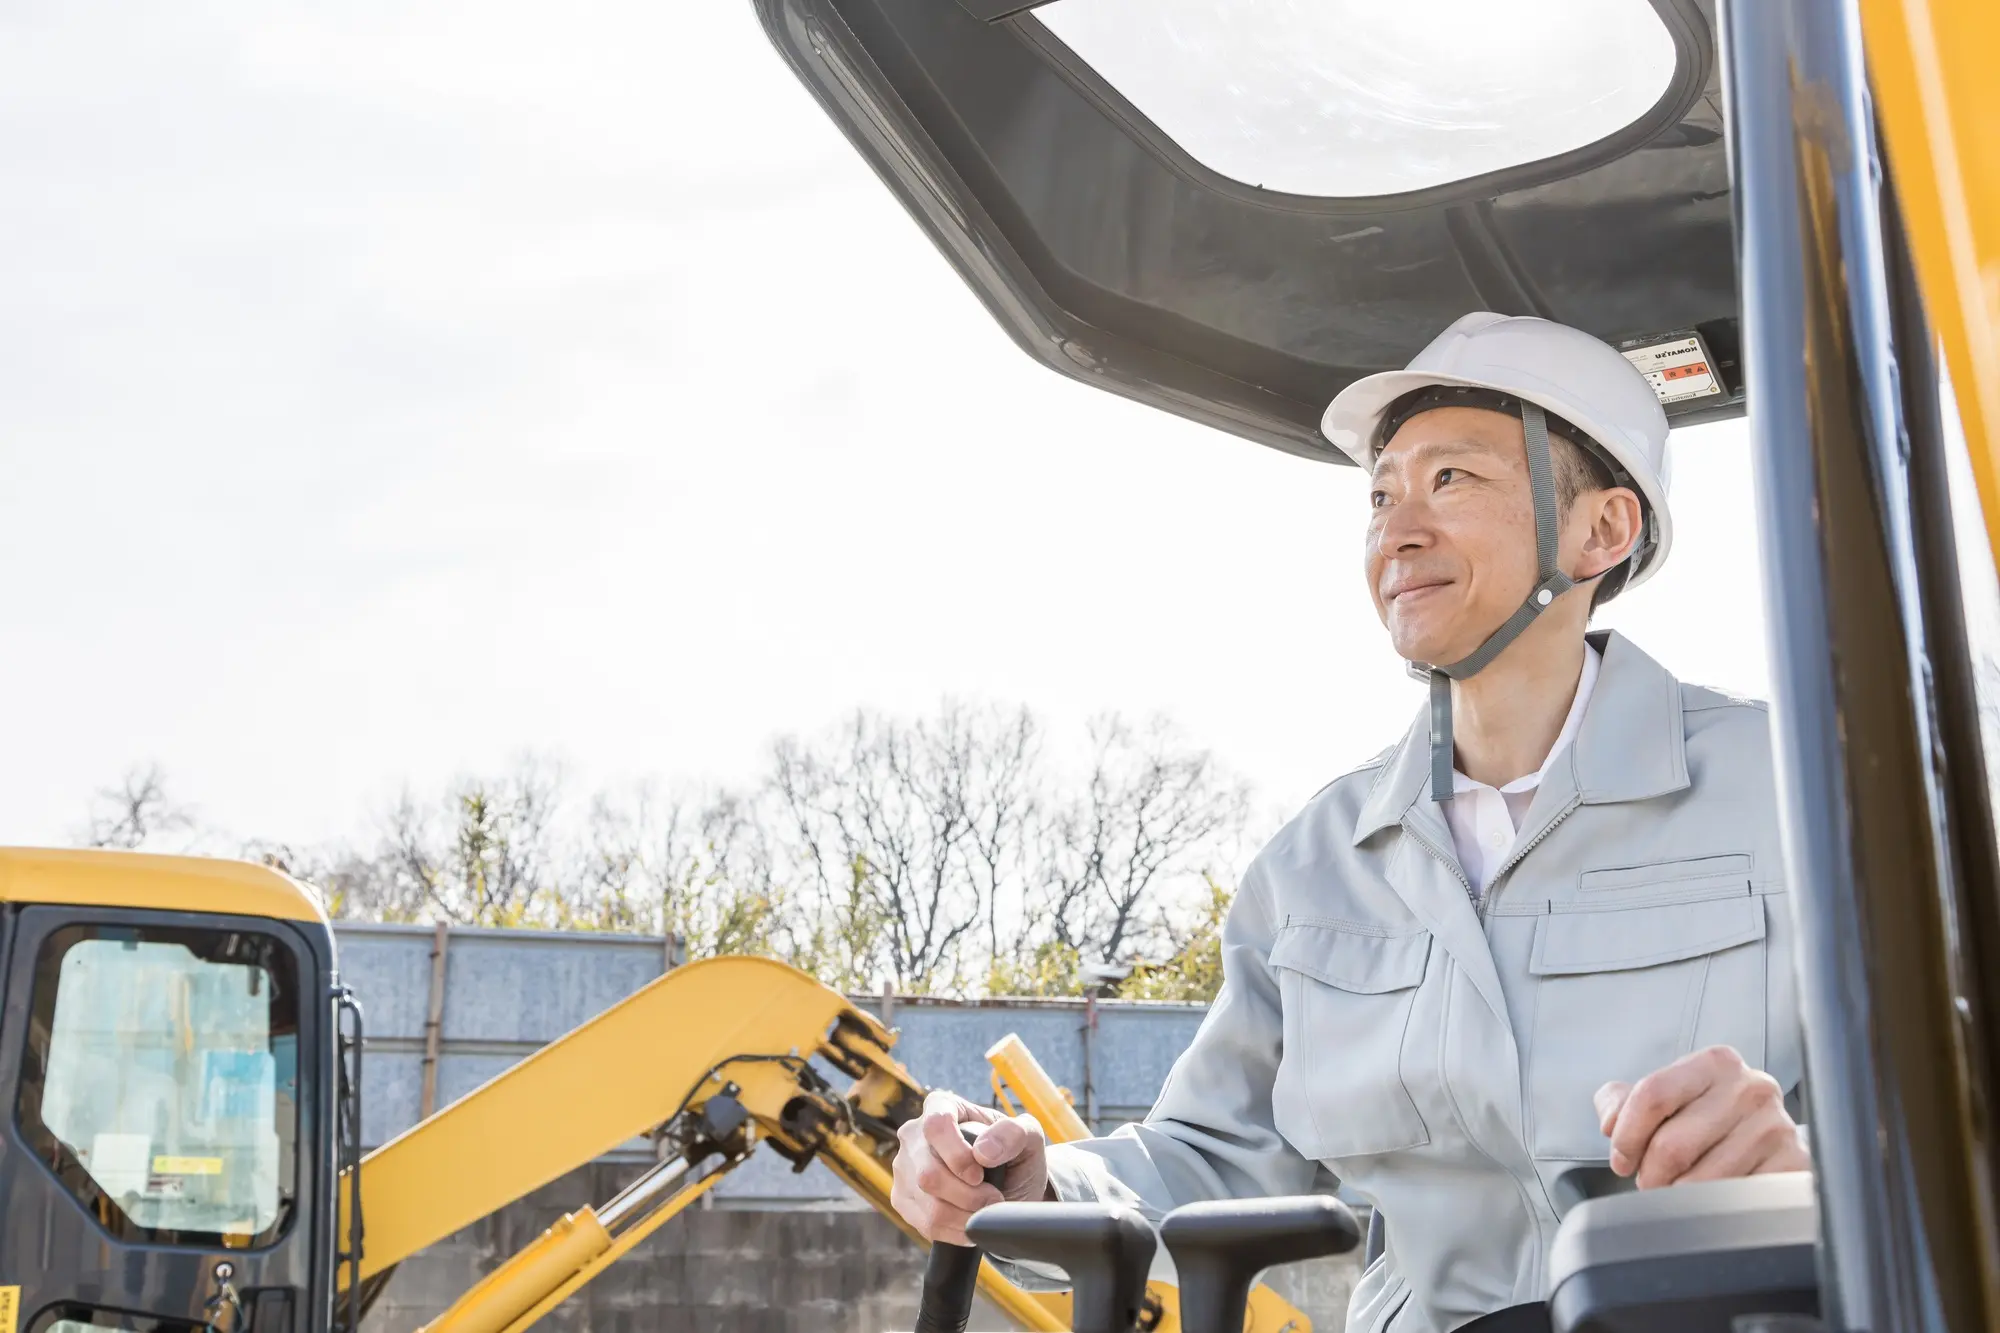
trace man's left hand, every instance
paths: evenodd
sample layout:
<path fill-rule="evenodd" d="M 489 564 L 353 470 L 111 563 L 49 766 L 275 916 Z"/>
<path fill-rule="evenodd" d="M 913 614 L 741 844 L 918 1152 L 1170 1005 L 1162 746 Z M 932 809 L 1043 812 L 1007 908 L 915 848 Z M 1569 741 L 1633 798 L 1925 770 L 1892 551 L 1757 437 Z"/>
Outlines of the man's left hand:
<path fill-rule="evenodd" d="M 1642 1190 L 1679 1183 L 1809 1169 L 1811 1164 L 1796 1127 L 1784 1107 L 1782 1088 L 1769 1074 L 1750 1068 L 1735 1049 L 1719 1046 L 1695 1052 L 1633 1084 L 1614 1082 L 1601 1087 L 1593 1097 L 1603 1133 L 1611 1140 L 1610 1166 L 1619 1175 L 1635 1176 Z"/>

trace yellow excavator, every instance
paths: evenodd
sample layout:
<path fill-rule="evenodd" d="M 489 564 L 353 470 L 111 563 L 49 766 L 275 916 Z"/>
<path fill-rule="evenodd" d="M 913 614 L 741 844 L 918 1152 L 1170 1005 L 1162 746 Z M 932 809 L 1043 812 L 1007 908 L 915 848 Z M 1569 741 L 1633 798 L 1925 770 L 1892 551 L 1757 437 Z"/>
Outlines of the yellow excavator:
<path fill-rule="evenodd" d="M 341 983 L 332 931 L 315 895 L 275 870 L 249 863 L 116 852 L 0 849 L 0 974 L 5 980 L 0 1066 L 15 1114 L 0 1138 L 0 1333 L 80 1333 L 141 1327 L 149 1333 L 315 1333 L 354 1328 L 400 1261 L 594 1158 L 643 1135 L 657 1142 L 659 1160 L 613 1199 L 566 1216 L 427 1325 L 431 1333 L 519 1333 L 674 1217 L 756 1150 L 773 1151 L 800 1167 L 817 1160 L 892 1221 L 888 1198 L 897 1127 L 919 1111 L 926 1090 L 892 1054 L 896 1034 L 813 978 L 771 959 L 724 956 L 679 967 L 362 1158 L 359 1154 L 362 1002 Z M 1085 1136 L 1085 1126 L 1027 1048 L 1011 1036 L 990 1051 L 996 1095 L 1035 1114 L 1058 1141 Z M 1069 1327 L 1067 1295 L 1027 1294 L 982 1264 L 979 1287 L 1017 1327 L 1051 1333 Z M 1253 1297 L 1257 1333 L 1311 1333 L 1308 1319 L 1266 1287 Z M 1175 1333 L 1177 1293 L 1157 1283 L 1148 1298 L 1148 1328 Z"/>

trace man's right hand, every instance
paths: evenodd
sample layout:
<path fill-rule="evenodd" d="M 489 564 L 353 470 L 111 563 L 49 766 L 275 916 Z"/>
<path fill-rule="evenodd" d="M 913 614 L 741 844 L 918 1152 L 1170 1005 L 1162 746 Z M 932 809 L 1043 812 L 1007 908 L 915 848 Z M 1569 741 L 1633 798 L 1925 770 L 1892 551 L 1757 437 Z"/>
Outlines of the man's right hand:
<path fill-rule="evenodd" d="M 1049 1198 L 1045 1135 L 1031 1116 L 1006 1117 L 992 1109 L 972 1103 L 946 1090 L 928 1094 L 922 1113 L 899 1127 L 899 1149 L 894 1161 L 891 1201 L 899 1213 L 924 1239 L 966 1246 L 965 1224 L 975 1211 L 1001 1201 L 1038 1201 Z M 999 1188 L 984 1183 L 984 1169 L 997 1166 L 1008 1168 Z M 975 1145 L 967 1144 L 959 1127 L 963 1122 L 983 1126 Z"/>

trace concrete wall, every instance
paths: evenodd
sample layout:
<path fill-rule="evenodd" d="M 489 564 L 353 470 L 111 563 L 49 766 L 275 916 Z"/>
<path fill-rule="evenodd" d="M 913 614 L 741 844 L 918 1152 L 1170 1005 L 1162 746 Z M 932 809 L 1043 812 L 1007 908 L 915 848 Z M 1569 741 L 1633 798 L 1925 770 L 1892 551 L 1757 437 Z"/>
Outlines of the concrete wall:
<path fill-rule="evenodd" d="M 717 1186 L 712 1201 L 677 1218 L 552 1314 L 545 1325 L 569 1333 L 874 1333 L 911 1326 L 920 1283 L 923 1254 L 819 1166 L 794 1175 L 788 1163 L 767 1152 L 757 1154 Z M 461 929 L 447 938 L 436 1104 L 447 1104 L 662 974 L 668 942 L 658 938 Z M 927 1085 L 952 1087 L 979 1101 L 991 1097 L 985 1050 L 1011 1031 L 1084 1106 L 1087 1092 L 1103 1128 L 1141 1116 L 1204 1016 L 1199 1005 L 1099 1004 L 1095 1031 L 1086 1037 L 1086 1007 L 1078 1001 L 946 1002 L 903 998 L 892 1001 L 897 1055 Z M 419 1119 L 434 936 L 429 927 L 342 925 L 336 931 L 342 975 L 355 988 L 366 1010 L 364 1138 L 371 1146 L 385 1142 Z M 419 1327 L 566 1212 L 609 1199 L 651 1159 L 649 1146 L 636 1142 L 543 1188 L 403 1263 L 369 1318 L 372 1333 L 401 1333 Z M 1342 1258 L 1277 1274 L 1274 1281 L 1323 1329 L 1338 1329 L 1357 1264 Z M 974 1327 L 1007 1327 L 990 1309 Z M 879 1016 L 880 996 L 856 1001 Z"/>
<path fill-rule="evenodd" d="M 553 1311 L 538 1327 L 554 1333 L 881 1333 L 912 1328 L 925 1256 L 888 1222 L 863 1205 L 812 1207 L 695 1207 L 662 1227 L 620 1262 Z M 398 1269 L 368 1318 L 365 1333 L 408 1333 L 434 1318 L 499 1262 L 527 1244 L 566 1212 L 610 1197 L 643 1168 L 636 1164 L 605 1160 L 573 1173 L 431 1248 Z M 1319 1333 L 1338 1333 L 1359 1265 L 1352 1255 L 1274 1270 L 1266 1279 L 1305 1313 Z M 980 1301 L 971 1326 L 975 1333 L 1012 1327 L 997 1311 Z"/>

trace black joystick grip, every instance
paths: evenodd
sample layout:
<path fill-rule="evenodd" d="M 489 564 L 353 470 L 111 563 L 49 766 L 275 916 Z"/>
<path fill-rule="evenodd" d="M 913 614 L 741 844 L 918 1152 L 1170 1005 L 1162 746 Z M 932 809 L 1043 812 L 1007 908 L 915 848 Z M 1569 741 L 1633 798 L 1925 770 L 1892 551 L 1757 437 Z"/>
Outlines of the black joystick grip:
<path fill-rule="evenodd" d="M 968 1223 L 968 1235 L 986 1250 L 1012 1258 L 1046 1262 L 1061 1268 L 1072 1281 L 1072 1333 L 1131 1333 L 1139 1316 L 1157 1241 L 1152 1229 L 1135 1210 L 1121 1205 L 1043 1202 L 999 1204 L 980 1211 Z"/>
<path fill-rule="evenodd" d="M 1362 1232 L 1352 1212 L 1338 1199 L 1323 1195 L 1204 1202 L 1187 1205 L 1166 1214 L 1160 1233 L 1173 1258 L 1180 1286 L 1180 1322 L 1184 1333 L 1243 1333 L 1248 1296 L 1258 1274 L 1268 1267 L 1347 1252 L 1359 1246 Z"/>
<path fill-rule="evenodd" d="M 1608 1166 L 1575 1166 L 1562 1174 L 1555 1182 L 1551 1195 L 1559 1216 L 1566 1216 L 1570 1210 L 1585 1201 L 1637 1191 L 1636 1178 L 1618 1175 Z"/>
<path fill-rule="evenodd" d="M 932 1243 L 928 1256 L 920 1305 L 914 1327 L 915 1333 L 965 1333 L 970 1318 L 981 1261 L 981 1251 L 977 1248 L 937 1241 Z M 1007 1171 L 1005 1165 L 984 1168 L 984 1182 L 998 1187 Z M 976 1141 L 976 1133 L 961 1124 L 961 1132 L 969 1145 Z"/>

